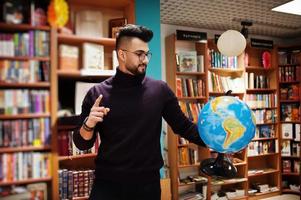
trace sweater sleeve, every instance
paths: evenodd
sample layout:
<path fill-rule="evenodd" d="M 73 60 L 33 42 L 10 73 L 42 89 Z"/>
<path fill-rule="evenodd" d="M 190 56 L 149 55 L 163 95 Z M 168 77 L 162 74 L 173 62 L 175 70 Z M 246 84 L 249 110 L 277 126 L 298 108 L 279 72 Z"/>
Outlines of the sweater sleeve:
<path fill-rule="evenodd" d="M 169 125 L 172 128 L 173 132 L 190 141 L 191 142 L 201 146 L 206 147 L 205 143 L 203 141 L 199 135 L 198 129 L 197 125 L 190 121 L 185 115 L 182 111 L 179 105 L 178 101 L 176 97 L 172 91 L 167 85 L 165 82 L 164 96 L 165 94 L 165 100 L 163 111 L 163 117 Z"/>
<path fill-rule="evenodd" d="M 86 140 L 82 137 L 80 133 L 80 129 L 86 117 L 89 115 L 91 107 L 92 107 L 93 103 L 95 100 L 93 101 L 95 95 L 93 93 L 91 89 L 90 89 L 88 93 L 86 95 L 83 101 L 82 106 L 82 111 L 77 129 L 74 131 L 73 136 L 73 141 L 76 147 L 81 150 L 86 150 L 92 148 L 95 142 L 96 138 L 96 134 L 97 127 L 95 127 L 94 131 L 93 136 L 90 140 Z"/>

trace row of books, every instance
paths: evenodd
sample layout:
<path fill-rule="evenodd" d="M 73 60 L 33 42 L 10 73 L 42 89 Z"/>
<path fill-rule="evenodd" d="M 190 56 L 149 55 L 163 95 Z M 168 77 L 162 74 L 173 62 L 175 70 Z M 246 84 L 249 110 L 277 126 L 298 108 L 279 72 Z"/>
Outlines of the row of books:
<path fill-rule="evenodd" d="M 243 189 L 231 189 L 227 188 L 229 189 L 222 188 L 224 189 L 220 190 L 217 192 L 212 193 L 211 197 L 209 198 L 212 200 L 223 200 L 234 199 L 239 198 L 237 199 L 244 197 L 245 195 L 245 190 Z"/>
<path fill-rule="evenodd" d="M 280 90 L 280 99 L 283 100 L 299 100 L 300 98 L 300 86 L 297 84 L 293 84 L 285 87 L 281 87 Z"/>
<path fill-rule="evenodd" d="M 0 181 L 4 182 L 11 181 L 19 181 L 34 178 L 32 179 L 51 177 L 51 153 L 27 152 L 18 152 L 16 153 L 8 153 L 0 154 Z"/>
<path fill-rule="evenodd" d="M 300 51 L 297 51 L 293 52 L 278 52 L 278 61 L 280 65 L 295 64 L 299 64 L 299 61 Z"/>
<path fill-rule="evenodd" d="M 268 184 L 264 183 L 256 182 L 252 183 L 251 182 L 251 187 L 248 191 L 248 194 L 251 195 L 255 195 L 259 193 L 265 193 L 279 191 L 279 188 L 276 186 L 272 186 Z"/>
<path fill-rule="evenodd" d="M 298 103 L 282 103 L 281 106 L 281 121 L 300 121 L 301 117 L 300 104 Z"/>
<path fill-rule="evenodd" d="M 92 188 L 94 180 L 94 170 L 76 170 L 60 169 L 59 171 L 58 169 L 59 179 L 59 195 L 60 199 L 71 199 L 80 197 L 84 197 L 88 198 Z"/>
<path fill-rule="evenodd" d="M 179 165 L 189 165 L 198 164 L 199 162 L 198 150 L 190 148 L 184 147 L 180 147 L 179 149 L 178 147 L 179 161 Z"/>
<path fill-rule="evenodd" d="M 247 152 L 248 156 L 252 156 L 261 155 L 272 153 L 278 153 L 278 140 L 271 140 L 267 141 L 251 141 L 248 146 Z"/>
<path fill-rule="evenodd" d="M 300 131 L 300 124 L 286 123 L 282 123 L 281 125 L 282 139 L 290 139 L 296 141 L 300 141 L 301 132 Z"/>
<path fill-rule="evenodd" d="M 88 43 L 83 43 L 81 50 L 82 50 L 82 59 L 83 63 L 82 68 L 85 69 L 98 69 L 105 70 L 104 61 L 104 47 L 103 45 Z M 79 47 L 65 44 L 61 44 L 59 47 L 59 68 L 63 70 L 78 70 L 79 68 L 79 56 L 80 54 Z M 113 57 L 114 59 L 114 54 Z"/>
<path fill-rule="evenodd" d="M 233 56 L 231 57 L 223 55 L 219 52 L 212 49 L 210 50 L 209 51 L 209 62 L 212 68 L 226 68 L 237 69 L 238 67 L 238 58 L 237 56 Z"/>
<path fill-rule="evenodd" d="M 38 82 L 49 81 L 50 65 L 51 64 L 47 61 L 36 61 L 32 60 L 28 61 L 18 61 L 0 60 L 0 81 L 12 83 L 26 83 L 30 82 L 31 83 Z"/>
<path fill-rule="evenodd" d="M 11 120 L 6 120 L 0 121 L 0 147 L 15 147 L 30 146 L 34 146 L 49 145 L 51 140 L 50 123 L 50 118 L 38 118 L 37 119 L 33 119 Z"/>
<path fill-rule="evenodd" d="M 255 75 L 253 72 L 251 73 L 246 72 L 245 75 L 245 85 L 247 89 L 262 89 L 269 88 L 270 86 L 270 81 L 269 77 L 268 77 L 264 75 Z"/>
<path fill-rule="evenodd" d="M 276 136 L 275 125 L 263 125 L 261 126 L 256 126 L 256 130 L 255 134 L 254 139 L 265 138 L 274 138 Z"/>
<path fill-rule="evenodd" d="M 277 102 L 278 102 L 276 94 L 246 94 L 244 98 L 244 100 L 248 105 L 249 107 L 253 109 L 268 108 L 272 108 L 277 106 Z"/>
<path fill-rule="evenodd" d="M 33 57 L 35 56 L 40 57 L 49 56 L 50 42 L 50 38 L 49 32 L 45 31 L 35 30 L 36 31 L 31 31 L 20 33 L 0 33 L 0 56 L 12 56 L 10 57 L 19 56 L 29 56 Z"/>
<path fill-rule="evenodd" d="M 300 161 L 298 160 L 282 160 L 282 172 L 285 173 L 299 173 L 300 175 Z"/>
<path fill-rule="evenodd" d="M 203 108 L 204 104 L 200 103 L 188 102 L 179 101 L 179 106 L 180 104 L 181 109 L 185 114 L 191 121 L 196 122 L 198 119 L 198 117 L 200 113 L 202 108 Z"/>
<path fill-rule="evenodd" d="M 228 90 L 232 90 L 232 92 L 239 93 L 243 93 L 245 92 L 245 88 L 244 81 L 243 77 L 235 77 L 225 76 L 221 76 L 215 73 L 208 71 L 208 88 L 210 92 L 227 92 Z"/>
<path fill-rule="evenodd" d="M 176 57 L 177 71 L 180 72 L 199 72 L 203 73 L 205 71 L 204 68 L 204 55 L 197 55 L 197 52 L 195 51 L 180 51 L 176 53 Z"/>
<path fill-rule="evenodd" d="M 253 112 L 255 116 L 256 122 L 256 124 L 273 123 L 276 123 L 277 119 L 277 110 L 273 109 L 264 109 L 262 110 L 256 110 Z"/>
<path fill-rule="evenodd" d="M 36 113 L 50 113 L 50 95 L 48 90 L 39 90 L 19 89 L 9 89 L 5 90 L 0 90 L 0 114 L 6 114 L 11 115 L 15 114 Z"/>
<path fill-rule="evenodd" d="M 7 200 L 26 199 L 31 200 L 35 199 L 40 200 L 46 200 L 47 198 L 47 184 L 45 183 L 31 183 L 31 184 L 15 186 L 5 187 L 1 187 L 0 192 L 0 199 L 3 200 Z"/>
<path fill-rule="evenodd" d="M 58 151 L 60 156 L 72 156 L 86 154 L 93 153 L 97 153 L 100 142 L 99 134 L 92 148 L 87 150 L 79 150 L 75 145 L 72 138 L 73 138 L 73 131 L 60 131 L 58 135 Z"/>
<path fill-rule="evenodd" d="M 176 93 L 177 97 L 202 97 L 206 96 L 205 82 L 201 79 L 185 78 L 176 77 Z"/>
<path fill-rule="evenodd" d="M 284 67 L 280 67 L 279 72 L 279 80 L 283 82 L 295 81 L 299 81 L 301 78 L 301 66 L 286 66 Z"/>
<path fill-rule="evenodd" d="M 300 155 L 300 143 L 299 141 L 297 142 L 289 140 L 282 140 L 281 149 L 281 155 L 284 156 L 294 156 L 299 157 Z"/>

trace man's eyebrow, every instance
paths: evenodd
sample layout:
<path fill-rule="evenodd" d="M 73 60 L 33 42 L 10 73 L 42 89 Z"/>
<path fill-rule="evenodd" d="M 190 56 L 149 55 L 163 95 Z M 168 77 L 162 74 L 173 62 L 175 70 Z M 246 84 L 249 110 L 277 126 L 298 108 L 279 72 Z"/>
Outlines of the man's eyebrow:
<path fill-rule="evenodd" d="M 137 50 L 134 52 L 141 53 L 149 53 L 150 51 L 151 50 L 146 51 L 142 50 Z"/>

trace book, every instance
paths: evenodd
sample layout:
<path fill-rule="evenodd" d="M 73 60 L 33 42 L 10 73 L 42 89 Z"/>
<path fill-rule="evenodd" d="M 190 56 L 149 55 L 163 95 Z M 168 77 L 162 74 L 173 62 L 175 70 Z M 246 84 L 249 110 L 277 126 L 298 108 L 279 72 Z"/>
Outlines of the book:
<path fill-rule="evenodd" d="M 289 160 L 283 160 L 282 163 L 282 169 L 284 173 L 290 173 L 291 171 L 291 161 Z"/>
<path fill-rule="evenodd" d="M 95 85 L 96 85 L 96 83 L 92 83 L 82 82 L 77 81 L 75 85 L 75 114 L 77 115 L 81 114 L 81 109 L 82 103 L 86 94 L 89 90 L 89 89 Z"/>
<path fill-rule="evenodd" d="M 75 31 L 76 35 L 87 37 L 99 38 L 103 37 L 103 15 L 100 11 L 86 10 L 81 10 L 76 12 L 75 27 Z"/>
<path fill-rule="evenodd" d="M 83 69 L 100 69 L 104 70 L 104 47 L 105 46 L 96 44 L 88 43 L 84 43 L 83 46 Z"/>
<path fill-rule="evenodd" d="M 282 140 L 282 144 L 281 155 L 284 156 L 291 156 L 291 142 L 288 140 L 284 140 L 283 142 Z"/>
<path fill-rule="evenodd" d="M 283 123 L 282 125 L 281 123 L 282 133 L 282 138 L 285 139 L 293 139 L 293 124 L 287 123 Z"/>
<path fill-rule="evenodd" d="M 197 72 L 197 52 L 195 51 L 181 51 L 183 52 L 178 52 L 179 62 L 179 72 Z"/>
<path fill-rule="evenodd" d="M 78 70 L 79 66 L 79 49 L 78 47 L 69 45 L 61 44 L 59 47 L 59 68 L 63 70 L 69 71 L 70 70 Z"/>

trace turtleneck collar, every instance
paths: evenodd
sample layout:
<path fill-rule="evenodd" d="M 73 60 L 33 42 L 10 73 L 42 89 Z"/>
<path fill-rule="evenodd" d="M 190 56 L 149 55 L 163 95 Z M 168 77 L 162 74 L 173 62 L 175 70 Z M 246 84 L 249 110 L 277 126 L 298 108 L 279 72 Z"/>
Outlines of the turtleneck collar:
<path fill-rule="evenodd" d="M 141 84 L 145 77 L 145 74 L 137 75 L 131 75 L 123 72 L 118 68 L 117 67 L 115 76 L 113 78 L 113 85 L 116 86 L 124 88 L 136 86 L 141 85 Z"/>

